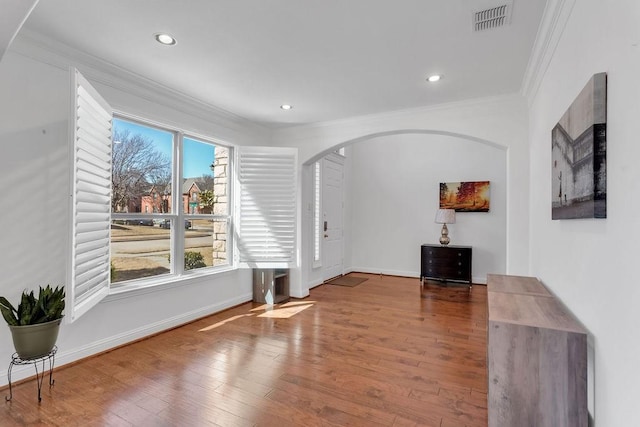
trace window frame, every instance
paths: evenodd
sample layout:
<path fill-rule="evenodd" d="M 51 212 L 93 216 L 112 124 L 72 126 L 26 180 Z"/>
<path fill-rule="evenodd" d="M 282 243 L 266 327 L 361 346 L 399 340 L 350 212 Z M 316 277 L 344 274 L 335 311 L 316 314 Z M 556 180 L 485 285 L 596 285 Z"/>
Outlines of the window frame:
<path fill-rule="evenodd" d="M 157 220 L 167 219 L 171 221 L 170 234 L 170 272 L 163 274 L 117 282 L 110 282 L 110 294 L 119 292 L 169 283 L 185 278 L 212 274 L 237 268 L 234 252 L 230 247 L 233 243 L 233 209 L 228 209 L 227 215 L 201 214 L 184 213 L 182 195 L 184 139 L 188 138 L 204 143 L 226 148 L 231 156 L 235 151 L 236 146 L 212 138 L 185 131 L 177 127 L 167 126 L 148 119 L 138 117 L 120 111 L 114 110 L 112 114 L 113 120 L 121 120 L 173 134 L 171 187 L 180 189 L 180 191 L 172 191 L 171 198 L 172 210 L 167 213 L 155 212 L 157 213 L 131 212 L 123 213 L 111 212 L 111 219 L 115 220 L 133 218 Z M 224 265 L 210 266 L 189 270 L 184 269 L 184 262 L 178 261 L 184 259 L 185 247 L 185 226 L 179 228 L 178 224 L 182 224 L 188 219 L 201 219 L 222 220 L 226 221 L 228 241 L 226 250 L 228 262 Z M 227 191 L 230 195 L 230 205 L 232 204 L 233 180 L 229 179 L 227 183 Z M 229 168 L 232 175 L 233 166 L 230 162 Z"/>
<path fill-rule="evenodd" d="M 183 133 L 180 142 L 182 151 L 184 139 L 189 139 L 197 142 L 209 144 L 215 147 L 223 147 L 227 149 L 229 162 L 228 165 L 226 189 L 228 199 L 227 204 L 227 210 L 226 214 L 215 214 L 212 207 L 212 214 L 190 213 L 187 209 L 187 212 L 182 212 L 183 216 L 183 220 L 178 223 L 182 224 L 187 219 L 208 219 L 215 223 L 215 221 L 222 221 L 226 222 L 226 253 L 227 263 L 222 265 L 205 267 L 189 270 L 184 270 L 184 263 L 180 263 L 183 269 L 183 274 L 189 275 L 206 271 L 213 272 L 220 271 L 224 271 L 229 268 L 237 268 L 237 260 L 234 256 L 234 252 L 233 248 L 234 244 L 233 214 L 235 211 L 233 208 L 233 197 L 234 191 L 233 181 L 234 165 L 232 161 L 236 151 L 236 147 L 232 145 L 219 142 L 212 138 L 198 135 L 191 133 Z M 183 233 L 182 242 L 184 246 L 184 237 L 185 227 L 179 227 Z M 192 194 L 197 195 L 197 201 L 200 201 L 200 192 Z M 212 174 L 215 180 L 215 171 Z M 183 255 L 185 251 L 183 246 Z"/>

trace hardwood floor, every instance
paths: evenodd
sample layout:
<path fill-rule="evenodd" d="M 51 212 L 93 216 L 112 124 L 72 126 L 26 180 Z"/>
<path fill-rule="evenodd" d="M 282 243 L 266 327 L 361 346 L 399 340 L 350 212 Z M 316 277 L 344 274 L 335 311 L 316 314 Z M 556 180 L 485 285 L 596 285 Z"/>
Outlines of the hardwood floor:
<path fill-rule="evenodd" d="M 5 426 L 279 426 L 426 426 L 449 427 L 487 426 L 486 330 L 486 286 L 474 286 L 470 291 L 466 286 L 444 287 L 427 285 L 421 298 L 418 279 L 361 274 L 355 274 L 369 279 L 356 287 L 323 285 L 311 290 L 310 297 L 270 311 L 256 304 L 248 303 L 153 337 L 55 371 L 53 388 L 43 385 L 42 402 L 37 404 L 35 379 L 14 387 L 13 401 L 1 403 L 0 425 Z"/>

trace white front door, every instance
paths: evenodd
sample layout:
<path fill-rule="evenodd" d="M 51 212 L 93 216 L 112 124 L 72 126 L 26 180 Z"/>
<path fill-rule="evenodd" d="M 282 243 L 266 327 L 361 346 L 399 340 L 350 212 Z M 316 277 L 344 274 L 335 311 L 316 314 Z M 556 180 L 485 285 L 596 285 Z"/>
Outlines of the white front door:
<path fill-rule="evenodd" d="M 331 154 L 322 159 L 322 201 L 324 233 L 322 251 L 323 279 L 326 280 L 343 274 L 343 172 L 344 158 L 336 154 Z"/>

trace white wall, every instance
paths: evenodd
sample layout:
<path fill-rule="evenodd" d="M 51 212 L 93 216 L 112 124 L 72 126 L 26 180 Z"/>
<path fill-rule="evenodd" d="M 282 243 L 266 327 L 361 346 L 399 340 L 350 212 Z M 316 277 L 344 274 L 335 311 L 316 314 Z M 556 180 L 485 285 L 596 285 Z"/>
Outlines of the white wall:
<path fill-rule="evenodd" d="M 340 146 L 355 144 L 364 144 L 376 137 L 417 133 L 430 133 L 435 135 L 460 137 L 479 144 L 487 144 L 506 149 L 506 272 L 512 274 L 525 274 L 529 273 L 528 232 L 529 221 L 528 196 L 529 154 L 527 138 L 528 130 L 526 101 L 519 95 L 473 100 L 427 108 L 403 111 L 320 124 L 281 129 L 273 133 L 273 144 L 298 147 L 300 163 L 312 162 Z M 308 204 L 303 204 L 301 230 L 307 230 L 302 235 L 302 267 L 292 273 L 292 281 L 304 296 L 309 292 L 305 290 L 323 281 L 319 269 L 312 269 L 308 257 L 303 253 L 311 246 Z M 311 181 L 303 178 L 309 174 L 303 174 L 302 191 L 311 192 Z M 350 184 L 347 165 L 344 187 L 348 190 Z M 345 253 L 354 252 L 349 247 L 351 241 L 345 241 Z M 349 193 L 347 193 L 345 212 L 349 209 Z"/>
<path fill-rule="evenodd" d="M 547 52 L 549 66 L 544 75 L 539 77 L 540 87 L 531 99 L 530 117 L 531 169 L 531 271 L 557 294 L 593 335 L 595 346 L 595 424 L 600 427 L 640 425 L 640 413 L 636 410 L 640 396 L 636 386 L 640 381 L 640 342 L 637 331 L 640 320 L 640 290 L 637 277 L 638 239 L 640 235 L 640 168 L 637 163 L 640 158 L 640 25 L 640 2 L 633 0 L 609 1 L 582 0 L 564 2 L 564 13 L 569 14 L 567 24 L 556 28 L 557 49 Z M 551 130 L 593 74 L 604 71 L 608 73 L 607 128 L 607 219 L 551 221 Z"/>
<path fill-rule="evenodd" d="M 346 220 L 351 230 L 351 264 L 346 264 L 348 270 L 418 277 L 420 272 L 420 245 L 424 243 L 438 243 L 442 226 L 433 222 L 439 202 L 439 182 L 491 180 L 491 207 L 488 213 L 457 213 L 456 223 L 448 226 L 452 245 L 469 245 L 473 247 L 473 279 L 475 283 L 486 283 L 486 273 L 505 273 L 506 267 L 506 150 L 461 138 L 438 135 L 411 135 L 407 134 L 377 138 L 352 145 L 351 189 L 346 197 L 351 199 L 352 213 Z"/>
<path fill-rule="evenodd" d="M 0 242 L 0 294 L 16 303 L 22 290 L 49 284 L 65 284 L 69 263 L 69 249 L 70 139 L 68 135 L 68 121 L 70 92 L 69 59 L 51 53 L 25 48 L 23 44 L 21 49 L 8 51 L 0 63 L 0 180 L 2 187 L 0 201 L 0 223 L 4 225 Z M 187 279 L 173 285 L 110 296 L 96 307 L 72 324 L 63 324 L 58 341 L 58 366 L 252 299 L 250 270 L 237 270 L 210 276 Z M 108 102 L 124 112 L 132 113 L 157 122 L 172 125 L 235 143 L 244 143 L 265 140 L 269 135 L 250 123 L 244 125 L 231 117 L 221 117 L 201 106 L 163 94 L 159 90 L 147 93 L 133 86 L 131 81 L 121 80 L 89 66 L 81 66 L 86 76 L 97 76 L 100 81 L 96 86 Z M 0 325 L 0 360 L 8 361 L 14 352 L 8 327 Z M 13 380 L 33 375 L 32 366 L 13 369 Z M 7 384 L 6 370 L 0 372 L 0 386 Z M 46 58 L 41 61 L 30 56 Z"/>

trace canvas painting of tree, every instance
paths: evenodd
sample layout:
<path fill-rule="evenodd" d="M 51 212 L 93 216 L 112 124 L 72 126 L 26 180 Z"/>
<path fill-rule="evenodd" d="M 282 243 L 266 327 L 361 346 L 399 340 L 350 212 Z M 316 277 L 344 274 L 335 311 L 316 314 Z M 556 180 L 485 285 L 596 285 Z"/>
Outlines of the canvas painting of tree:
<path fill-rule="evenodd" d="M 455 209 L 456 212 L 489 212 L 490 204 L 490 181 L 474 181 L 472 182 L 458 182 L 440 183 L 440 198 L 439 207 L 442 209 Z"/>

